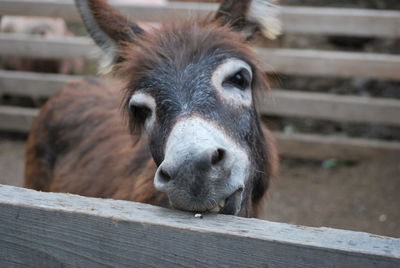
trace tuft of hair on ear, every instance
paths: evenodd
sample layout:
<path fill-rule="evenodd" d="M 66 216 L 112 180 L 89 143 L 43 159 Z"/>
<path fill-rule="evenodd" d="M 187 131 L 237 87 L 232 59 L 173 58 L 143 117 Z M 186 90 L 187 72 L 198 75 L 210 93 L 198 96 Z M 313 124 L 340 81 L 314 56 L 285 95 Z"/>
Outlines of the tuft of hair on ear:
<path fill-rule="evenodd" d="M 281 18 L 281 9 L 278 5 L 278 0 L 252 0 L 248 9 L 246 17 L 248 21 L 257 25 L 263 36 L 264 36 L 272 40 L 277 38 L 281 33 L 282 29 Z"/>
<path fill-rule="evenodd" d="M 114 47 L 110 46 L 107 50 L 102 50 L 98 48 L 97 47 L 93 49 L 92 53 L 92 57 L 98 60 L 98 64 L 97 73 L 101 75 L 111 74 L 114 68 L 115 58 L 116 53 Z"/>

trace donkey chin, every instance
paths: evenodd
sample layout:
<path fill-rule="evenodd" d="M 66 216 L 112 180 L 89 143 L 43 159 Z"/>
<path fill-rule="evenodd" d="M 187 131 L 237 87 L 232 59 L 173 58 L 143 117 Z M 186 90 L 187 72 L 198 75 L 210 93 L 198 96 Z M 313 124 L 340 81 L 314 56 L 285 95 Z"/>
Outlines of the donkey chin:
<path fill-rule="evenodd" d="M 154 178 L 155 188 L 160 191 L 166 193 L 172 206 L 178 209 L 196 212 L 211 212 L 235 215 L 239 213 L 243 200 L 242 195 L 248 175 L 249 165 L 249 157 L 245 149 L 240 146 L 220 128 L 210 121 L 196 117 L 190 117 L 177 122 L 172 129 L 167 139 L 164 159 L 158 168 Z"/>

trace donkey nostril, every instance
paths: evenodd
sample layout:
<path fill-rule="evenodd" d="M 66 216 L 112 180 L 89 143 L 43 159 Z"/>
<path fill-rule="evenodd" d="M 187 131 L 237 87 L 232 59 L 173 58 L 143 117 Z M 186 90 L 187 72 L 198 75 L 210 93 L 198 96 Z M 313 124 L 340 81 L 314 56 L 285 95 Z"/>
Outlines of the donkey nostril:
<path fill-rule="evenodd" d="M 212 165 L 215 165 L 222 161 L 225 157 L 225 150 L 220 148 L 216 150 L 215 150 L 212 155 L 211 160 Z"/>
<path fill-rule="evenodd" d="M 172 177 L 163 169 L 161 169 L 159 173 L 159 178 L 163 183 L 167 183 L 172 180 Z"/>

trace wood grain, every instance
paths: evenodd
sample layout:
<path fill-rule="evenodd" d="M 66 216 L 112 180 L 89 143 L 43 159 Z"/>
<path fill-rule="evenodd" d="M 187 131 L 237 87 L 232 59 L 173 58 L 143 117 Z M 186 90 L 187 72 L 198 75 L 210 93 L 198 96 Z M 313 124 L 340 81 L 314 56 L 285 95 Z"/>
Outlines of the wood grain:
<path fill-rule="evenodd" d="M 279 73 L 339 77 L 359 77 L 400 80 L 400 56 L 394 55 L 363 53 L 351 53 L 309 50 L 285 49 L 266 49 L 258 48 L 257 50 L 266 70 Z M 265 100 L 261 108 L 262 112 L 275 115 L 307 117 L 352 122 L 363 122 L 399 126 L 399 101 L 384 99 L 381 100 L 324 94 L 276 91 L 272 100 Z M 350 9 L 284 7 L 282 15 L 285 32 L 292 33 L 325 34 L 339 34 L 355 36 L 400 37 L 400 12 Z M 343 158 L 360 158 L 382 156 L 398 157 L 399 142 L 390 142 L 297 134 L 291 135 L 276 133 L 281 152 L 285 155 L 318 158 L 334 157 Z M 83 37 L 49 38 L 12 34 L 0 34 L 0 54 L 41 58 L 69 58 L 73 57 L 96 58 L 95 48 L 91 40 Z M 62 88 L 64 81 L 80 79 L 79 77 L 0 71 L 0 93 L 20 96 L 47 97 Z M 0 15 L 21 15 L 54 16 L 76 21 L 80 19 L 71 0 L 0 0 Z M 115 2 L 115 6 L 133 18 L 145 21 L 158 21 L 167 17 L 186 16 L 207 13 L 216 9 L 216 4 L 184 3 L 170 3 L 164 6 L 159 6 L 123 4 Z M 34 109 L 0 106 L 0 130 L 27 132 L 38 111 Z"/>
<path fill-rule="evenodd" d="M 332 94 L 314 93 L 274 89 L 271 94 L 267 95 L 262 101 L 260 107 L 260 112 L 267 115 L 272 115 L 302 117 L 306 117 L 318 119 L 335 120 L 343 122 L 354 122 L 369 123 L 385 125 L 400 126 L 400 101 L 391 99 L 348 96 L 341 96 Z M 28 96 L 32 98 L 42 97 L 46 98 L 63 88 L 67 82 L 81 80 L 82 76 L 77 76 L 53 74 L 44 74 L 27 72 L 7 71 L 0 71 L 0 94 L 5 94 L 17 96 Z"/>
<path fill-rule="evenodd" d="M 5 131 L 13 131 L 25 133 L 29 131 L 31 126 L 34 119 L 38 114 L 38 110 L 33 108 L 24 108 L 9 106 L 0 106 L 0 130 Z"/>
<path fill-rule="evenodd" d="M 265 70 L 274 73 L 279 73 L 295 75 L 306 75 L 328 77 L 341 77 L 345 78 L 356 77 L 363 77 L 371 79 L 387 79 L 400 80 L 400 56 L 396 55 L 367 53 L 351 52 L 324 51 L 320 50 L 290 49 L 269 49 L 257 48 L 256 50 L 260 58 L 263 62 Z"/>
<path fill-rule="evenodd" d="M 280 154 L 285 156 L 300 157 L 318 159 L 336 158 L 341 159 L 358 160 L 362 159 L 391 158 L 396 159 L 400 158 L 400 142 L 392 142 L 376 140 L 351 138 L 332 136 L 327 136 L 307 134 L 286 134 L 279 132 L 274 133 L 278 143 L 278 150 Z M 27 133 L 30 129 L 32 122 L 38 113 L 38 109 L 4 106 L 0 106 L 0 130 L 14 131 L 18 132 Z"/>
<path fill-rule="evenodd" d="M 284 7 L 282 17 L 284 33 L 322 34 L 323 35 L 339 35 L 355 37 L 383 37 L 396 38 L 400 36 L 400 11 L 381 10 L 346 8 L 335 8 L 297 7 Z"/>
<path fill-rule="evenodd" d="M 396 38 L 400 36 L 400 11 L 383 10 L 385 11 L 339 8 L 294 7 L 282 7 L 282 13 L 283 29 L 284 33 L 300 33 L 315 34 L 382 37 Z M 110 1 L 114 6 L 135 20 L 148 21 L 158 21 L 172 17 L 184 17 L 196 15 L 205 15 L 216 10 L 217 4 L 201 3 L 177 3 L 171 2 L 164 6 L 126 4 Z M 27 16 L 31 15 L 40 16 L 50 16 L 60 17 L 72 21 L 80 21 L 72 0 L 0 0 L 0 15 L 18 15 Z"/>
<path fill-rule="evenodd" d="M 91 39 L 84 37 L 44 37 L 33 35 L 4 33 L 0 35 L 0 55 L 9 56 L 14 56 L 27 57 L 39 59 L 61 59 L 77 57 L 83 57 L 87 59 L 96 59 L 100 54 L 100 50 L 96 47 Z"/>
<path fill-rule="evenodd" d="M 272 73 L 276 73 L 330 77 L 364 77 L 368 78 L 400 80 L 400 56 L 396 55 L 366 53 L 344 52 L 338 52 L 315 50 L 291 49 L 273 49 L 257 48 L 256 51 L 263 62 L 265 70 Z M 100 55 L 98 49 L 89 38 L 81 37 L 49 37 L 45 38 L 19 34 L 0 34 L 0 55 L 6 55 L 21 56 L 39 58 L 54 58 L 61 59 L 74 57 L 95 58 Z"/>
<path fill-rule="evenodd" d="M 310 93 L 298 91 L 274 89 L 263 101 L 260 107 L 260 112 L 267 115 L 273 115 L 320 119 L 344 122 L 352 122 L 376 124 L 385 125 L 400 126 L 400 101 L 394 99 L 337 95 L 324 93 Z"/>
<path fill-rule="evenodd" d="M 0 266 L 27 267 L 174 267 L 342 267 L 398 267 L 400 263 L 400 239 L 382 237 L 364 233 L 324 228 L 311 228 L 251 219 L 220 215 L 205 215 L 202 219 L 194 218 L 193 214 L 156 207 L 144 204 L 122 201 L 95 199 L 66 194 L 45 193 L 9 186 L 0 186 Z"/>
<path fill-rule="evenodd" d="M 51 74 L 28 72 L 14 71 L 10 71 L 0 70 L 0 94 L 16 96 L 28 96 L 32 98 L 47 98 L 63 88 L 67 82 L 81 80 L 82 76 L 73 75 Z"/>
<path fill-rule="evenodd" d="M 278 151 L 281 155 L 293 157 L 313 159 L 319 159 L 323 160 L 332 158 L 359 161 L 359 160 L 394 159 L 400 159 L 400 142 L 392 141 L 387 141 L 359 138 L 354 138 L 342 137 L 335 135 L 302 134 L 298 133 L 294 134 L 288 134 L 280 132 L 273 132 L 278 144 Z"/>

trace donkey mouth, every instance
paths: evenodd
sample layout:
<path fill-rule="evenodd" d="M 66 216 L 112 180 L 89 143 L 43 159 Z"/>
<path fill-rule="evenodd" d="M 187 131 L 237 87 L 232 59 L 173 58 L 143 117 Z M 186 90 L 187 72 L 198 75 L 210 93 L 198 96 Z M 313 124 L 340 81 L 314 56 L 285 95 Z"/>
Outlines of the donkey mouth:
<path fill-rule="evenodd" d="M 241 203 L 242 197 L 243 188 L 240 188 L 237 190 L 232 194 L 226 198 L 219 201 L 216 206 L 209 210 L 210 213 L 215 213 L 229 215 L 234 215 L 238 213 L 239 212 Z"/>

